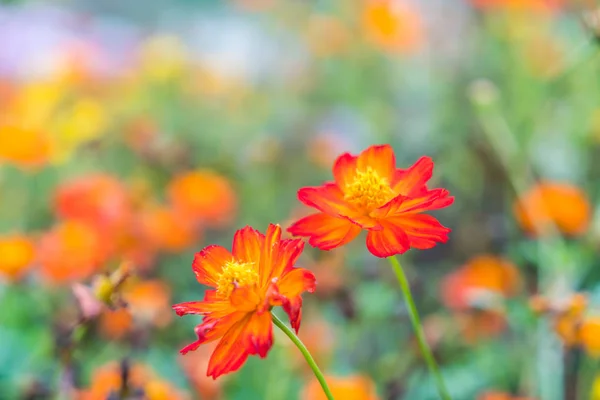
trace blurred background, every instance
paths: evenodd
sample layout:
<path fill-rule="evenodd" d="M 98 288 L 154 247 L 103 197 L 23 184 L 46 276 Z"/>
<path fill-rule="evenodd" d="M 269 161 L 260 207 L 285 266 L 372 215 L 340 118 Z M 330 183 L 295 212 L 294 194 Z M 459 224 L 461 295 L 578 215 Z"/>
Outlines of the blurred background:
<path fill-rule="evenodd" d="M 173 303 L 202 299 L 204 289 L 190 271 L 194 253 L 211 243 L 230 247 L 233 231 L 248 224 L 264 232 L 270 221 L 285 226 L 308 212 L 296 199 L 297 189 L 332 179 L 331 168 L 336 156 L 347 151 L 356 153 L 372 144 L 391 143 L 400 167 L 407 168 L 422 155 L 432 156 L 437 166 L 430 186 L 448 188 L 457 201 L 435 216 L 453 230 L 448 243 L 427 251 L 414 250 L 401 257 L 412 285 L 428 336 L 454 400 L 600 399 L 600 307 L 600 217 L 598 213 L 600 190 L 600 15 L 596 1 L 540 0 L 183 0 L 112 1 L 0 1 L 0 399 L 103 399 L 151 399 L 311 400 L 324 398 L 296 348 L 279 331 L 268 359 L 251 358 L 241 370 L 215 381 L 205 376 L 211 345 L 182 357 L 177 351 L 195 338 L 193 329 L 201 317 L 177 318 L 170 308 Z M 299 263 L 317 275 L 317 292 L 305 295 L 304 319 L 300 335 L 326 373 L 338 400 L 437 399 L 435 387 L 419 355 L 406 310 L 388 263 L 368 255 L 362 237 L 344 248 L 324 253 L 308 246 Z"/>

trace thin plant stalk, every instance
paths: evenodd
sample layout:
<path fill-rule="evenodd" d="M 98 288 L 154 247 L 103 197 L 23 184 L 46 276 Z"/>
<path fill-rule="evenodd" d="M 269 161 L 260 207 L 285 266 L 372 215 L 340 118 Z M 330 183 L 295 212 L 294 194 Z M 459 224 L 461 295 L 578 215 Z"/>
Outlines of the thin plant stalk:
<path fill-rule="evenodd" d="M 276 315 L 272 313 L 272 318 L 274 323 L 279 329 L 285 333 L 296 346 L 300 351 L 306 360 L 320 384 L 328 400 L 335 400 L 331 392 L 325 379 L 323 374 L 316 363 L 314 359 L 306 347 L 302 342 L 287 325 L 284 324 Z"/>
<path fill-rule="evenodd" d="M 411 292 L 409 284 L 401 264 L 395 256 L 387 257 L 394 270 L 406 302 L 409 314 L 421 353 L 430 371 L 434 378 L 440 398 L 444 400 L 451 400 L 450 396 L 431 350 L 426 340 L 418 312 Z"/>

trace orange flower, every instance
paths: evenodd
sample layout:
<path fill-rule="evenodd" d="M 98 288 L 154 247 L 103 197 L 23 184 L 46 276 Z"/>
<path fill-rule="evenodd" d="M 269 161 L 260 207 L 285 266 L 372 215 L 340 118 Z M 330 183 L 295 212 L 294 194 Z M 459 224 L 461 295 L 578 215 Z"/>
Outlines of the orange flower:
<path fill-rule="evenodd" d="M 140 390 L 144 395 L 143 399 L 152 400 L 180 400 L 189 398 L 166 382 L 160 379 L 149 369 L 143 365 L 137 364 L 130 366 L 124 364 L 110 363 L 94 371 L 91 381 L 91 387 L 80 394 L 78 400 L 104 400 L 112 397 L 111 395 L 120 394 L 122 389 L 126 388 L 129 394 Z"/>
<path fill-rule="evenodd" d="M 59 283 L 85 279 L 98 270 L 106 259 L 106 245 L 98 232 L 89 225 L 76 221 L 68 220 L 56 226 L 42 237 L 38 251 L 38 255 L 42 273 L 50 282 Z"/>
<path fill-rule="evenodd" d="M 513 295 L 517 290 L 520 284 L 520 276 L 517 268 L 509 261 L 502 258 L 490 255 L 482 255 L 473 258 L 464 266 L 448 275 L 444 280 L 442 286 L 442 297 L 447 307 L 459 310 L 469 309 L 474 306 L 487 306 L 486 302 L 494 300 L 493 296 L 507 297 Z"/>
<path fill-rule="evenodd" d="M 469 344 L 473 344 L 483 339 L 496 336 L 504 331 L 507 325 L 504 313 L 496 310 L 474 310 L 467 312 L 460 311 L 455 314 L 455 322 L 465 342 Z"/>
<path fill-rule="evenodd" d="M 417 12 L 406 3 L 400 0 L 367 0 L 363 12 L 363 25 L 367 35 L 376 45 L 389 52 L 411 52 L 419 48 L 423 41 L 423 31 L 422 22 Z"/>
<path fill-rule="evenodd" d="M 432 248 L 439 242 L 447 242 L 449 229 L 443 226 L 433 217 L 422 213 L 425 211 L 439 209 L 450 205 L 454 200 L 445 189 L 428 190 L 426 183 L 432 177 L 433 163 L 429 157 L 423 157 L 407 169 L 395 169 L 395 154 L 390 145 L 370 146 L 357 157 L 347 153 L 340 156 L 334 164 L 333 171 L 335 182 L 326 183 L 319 187 L 308 187 L 300 189 L 298 193 L 299 200 L 306 205 L 317 209 L 319 213 L 300 219 L 287 230 L 294 235 L 308 236 L 310 244 L 323 250 L 329 250 L 343 245 L 354 239 L 363 228 L 367 230 L 367 246 L 370 252 L 378 257 L 386 257 L 403 253 L 411 248 L 424 249 Z"/>
<path fill-rule="evenodd" d="M 579 336 L 582 346 L 588 354 L 594 357 L 600 357 L 600 317 L 596 316 L 591 316 L 593 317 L 588 317 L 582 321 L 579 332 Z"/>
<path fill-rule="evenodd" d="M 99 228 L 109 229 L 112 233 L 124 229 L 130 217 L 131 207 L 126 190 L 116 178 L 105 174 L 83 176 L 61 185 L 56 192 L 54 200 L 57 214 L 61 217 L 86 222 Z"/>
<path fill-rule="evenodd" d="M 271 310 L 272 306 L 281 306 L 288 315 L 292 326 L 297 332 L 300 326 L 302 301 L 301 293 L 305 291 L 313 292 L 315 288 L 315 279 L 311 271 L 293 267 L 303 249 L 304 243 L 300 240 L 281 240 L 281 228 L 277 225 L 270 224 L 265 236 L 249 226 L 239 230 L 234 235 L 232 253 L 219 245 L 210 245 L 195 255 L 193 270 L 199 283 L 216 288 L 206 291 L 204 300 L 177 304 L 172 307 L 178 315 L 195 314 L 205 315 L 203 322 L 195 328 L 198 340 L 180 350 L 182 354 L 195 350 L 202 344 L 221 339 L 210 359 L 207 374 L 216 379 L 219 375 L 238 370 L 250 355 L 258 355 L 262 358 L 266 357 L 273 341 Z"/>
<path fill-rule="evenodd" d="M 233 220 L 237 202 L 235 193 L 229 181 L 224 177 L 214 172 L 207 170 L 198 170 L 185 173 L 174 178 L 167 189 L 169 198 L 175 209 L 192 219 L 197 220 L 208 226 L 220 226 L 225 225 Z"/>
<path fill-rule="evenodd" d="M 541 234 L 551 224 L 556 225 L 561 232 L 570 235 L 578 235 L 583 233 L 587 230 L 591 217 L 591 208 L 587 195 L 579 188 L 568 183 L 546 182 L 540 182 L 526 193 L 516 203 L 514 207 L 515 215 L 522 228 L 532 233 Z"/>
<path fill-rule="evenodd" d="M 0 125 L 0 161 L 5 161 L 21 167 L 37 167 L 45 164 L 48 160 L 50 149 L 50 143 L 46 135 L 39 130 L 25 129 L 10 125 Z"/>
<path fill-rule="evenodd" d="M 98 328 L 101 334 L 107 338 L 114 339 L 120 339 L 130 332 L 133 326 L 133 317 L 127 308 L 120 308 L 115 310 L 107 309 L 103 310 L 102 314 L 100 315 Z"/>
<path fill-rule="evenodd" d="M 356 375 L 343 377 L 326 376 L 326 379 L 333 396 L 338 399 L 351 400 L 378 400 L 379 398 L 376 393 L 376 389 L 372 380 L 364 376 Z M 318 381 L 314 377 L 305 387 L 302 393 L 302 400 L 325 400 L 327 399 Z"/>
<path fill-rule="evenodd" d="M 191 222 L 182 215 L 167 207 L 161 206 L 149 206 L 140 213 L 140 225 L 143 235 L 151 246 L 158 249 L 174 252 L 177 252 L 185 249 L 192 245 L 199 238 L 199 233 L 195 228 Z"/>
<path fill-rule="evenodd" d="M 553 319 L 553 323 L 555 331 L 561 338 L 566 346 L 572 346 L 577 345 L 581 342 L 580 331 L 581 325 L 588 302 L 587 296 L 582 293 L 575 293 L 569 297 L 551 301 L 544 297 L 538 295 L 531 298 L 530 305 L 534 312 L 541 314 L 549 314 Z"/>
<path fill-rule="evenodd" d="M 10 236 L 0 237 L 0 276 L 4 276 L 10 280 L 16 280 L 20 278 L 33 261 L 35 256 L 35 246 L 31 240 L 21 235 L 14 235 Z"/>

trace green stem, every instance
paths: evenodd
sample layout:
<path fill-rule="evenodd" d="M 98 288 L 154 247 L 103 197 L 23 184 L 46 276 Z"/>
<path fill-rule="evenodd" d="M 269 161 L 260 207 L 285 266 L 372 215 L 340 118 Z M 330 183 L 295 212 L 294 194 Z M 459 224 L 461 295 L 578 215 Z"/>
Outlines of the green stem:
<path fill-rule="evenodd" d="M 272 318 L 275 325 L 284 332 L 297 347 L 300 351 L 306 360 L 313 372 L 315 376 L 321 385 L 325 394 L 329 400 L 335 400 L 322 373 L 307 348 L 288 326 L 283 323 L 273 312 L 272 314 Z"/>
<path fill-rule="evenodd" d="M 413 299 L 408 281 L 400 263 L 394 255 L 388 258 L 393 267 L 402 291 L 405 299 L 415 334 L 417 338 L 420 350 L 431 373 L 434 377 L 440 398 L 444 400 L 451 400 L 451 399 L 431 350 L 428 345 L 425 336 L 417 309 Z"/>

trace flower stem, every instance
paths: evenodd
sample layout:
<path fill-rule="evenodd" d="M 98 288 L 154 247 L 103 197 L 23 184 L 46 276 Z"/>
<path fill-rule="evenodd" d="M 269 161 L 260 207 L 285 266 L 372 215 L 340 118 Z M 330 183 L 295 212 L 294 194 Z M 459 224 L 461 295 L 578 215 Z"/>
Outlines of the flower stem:
<path fill-rule="evenodd" d="M 420 319 L 406 276 L 400 263 L 394 255 L 388 258 L 392 266 L 396 275 L 405 299 L 415 334 L 417 338 L 420 350 L 431 373 L 434 377 L 439 395 L 444 400 L 451 400 L 450 396 L 444 382 L 436 362 L 426 340 Z"/>
<path fill-rule="evenodd" d="M 306 360 L 320 384 L 328 400 L 335 400 L 327 384 L 322 372 L 321 372 L 314 359 L 306 347 L 302 342 L 287 325 L 286 325 L 272 312 L 272 317 L 274 324 L 286 334 L 290 339 L 298 348 Z"/>

